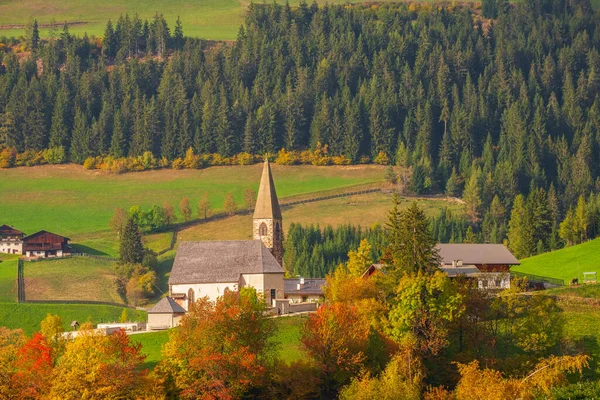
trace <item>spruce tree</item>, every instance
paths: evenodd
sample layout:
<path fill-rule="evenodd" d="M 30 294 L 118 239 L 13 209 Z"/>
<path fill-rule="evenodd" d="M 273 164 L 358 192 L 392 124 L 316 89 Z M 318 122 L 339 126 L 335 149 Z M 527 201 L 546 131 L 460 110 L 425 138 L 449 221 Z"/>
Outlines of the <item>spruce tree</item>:
<path fill-rule="evenodd" d="M 429 272 L 435 271 L 440 265 L 440 258 L 436 245 L 436 241 L 431 231 L 429 221 L 415 201 L 406 210 L 399 210 L 399 199 L 395 196 L 393 209 L 389 213 L 386 228 L 386 236 L 388 244 L 384 253 L 389 257 L 386 261 L 392 270 L 398 272 L 416 272 L 420 271 Z"/>
<path fill-rule="evenodd" d="M 142 243 L 142 239 L 138 224 L 135 222 L 134 218 L 130 217 L 126 221 L 120 240 L 120 261 L 125 264 L 133 264 L 142 262 L 144 255 L 144 248 Z"/>
<path fill-rule="evenodd" d="M 72 141 L 70 151 L 70 159 L 77 163 L 81 163 L 91 155 L 90 146 L 90 130 L 87 123 L 87 116 L 79 109 L 76 110 Z"/>

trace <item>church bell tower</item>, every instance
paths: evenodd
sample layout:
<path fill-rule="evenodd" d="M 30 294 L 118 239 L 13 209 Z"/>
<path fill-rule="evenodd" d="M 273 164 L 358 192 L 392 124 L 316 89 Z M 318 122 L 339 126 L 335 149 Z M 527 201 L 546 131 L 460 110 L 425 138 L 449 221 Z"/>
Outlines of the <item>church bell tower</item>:
<path fill-rule="evenodd" d="M 281 266 L 283 266 L 283 239 L 282 216 L 268 160 L 265 160 L 253 218 L 253 239 L 262 241 L 265 247 L 269 249 Z"/>

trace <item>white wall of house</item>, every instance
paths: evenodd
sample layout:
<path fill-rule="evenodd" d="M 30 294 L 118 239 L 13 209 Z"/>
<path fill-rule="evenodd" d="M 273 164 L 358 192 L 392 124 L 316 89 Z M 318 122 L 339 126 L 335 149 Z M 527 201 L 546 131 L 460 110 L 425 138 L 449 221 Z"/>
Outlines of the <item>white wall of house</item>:
<path fill-rule="evenodd" d="M 177 314 L 161 313 L 149 313 L 148 316 L 147 330 L 158 330 L 170 328 L 175 327 L 179 325 L 181 319 L 181 315 Z"/>
<path fill-rule="evenodd" d="M 0 242 L 0 252 L 10 254 L 22 254 L 23 241 L 15 241 L 3 240 L 1 241 Z"/>
<path fill-rule="evenodd" d="M 495 273 L 489 272 L 491 273 L 482 273 L 477 276 L 478 288 L 483 289 L 506 289 L 510 288 L 510 273 L 505 272 L 501 272 Z"/>
<path fill-rule="evenodd" d="M 228 283 L 216 283 L 194 284 L 179 284 L 171 286 L 171 293 L 182 293 L 187 296 L 190 289 L 192 289 L 194 293 L 194 300 L 196 301 L 204 297 L 208 297 L 212 301 L 216 301 L 218 297 L 222 296 L 227 288 L 228 289 L 234 291 L 238 291 L 238 282 L 230 282 Z M 189 310 L 189 298 L 182 306 L 187 310 Z"/>
<path fill-rule="evenodd" d="M 275 289 L 275 299 L 284 299 L 284 273 L 275 273 L 273 274 L 242 274 L 239 285 L 243 287 L 248 286 L 254 287 L 258 293 L 263 295 L 266 303 L 270 305 L 272 304 L 271 290 Z"/>
<path fill-rule="evenodd" d="M 320 302 L 323 300 L 322 296 L 311 294 L 312 295 L 293 294 L 289 294 L 289 293 L 285 295 L 285 298 L 289 299 L 291 303 L 297 304 L 295 303 L 312 302 Z"/>

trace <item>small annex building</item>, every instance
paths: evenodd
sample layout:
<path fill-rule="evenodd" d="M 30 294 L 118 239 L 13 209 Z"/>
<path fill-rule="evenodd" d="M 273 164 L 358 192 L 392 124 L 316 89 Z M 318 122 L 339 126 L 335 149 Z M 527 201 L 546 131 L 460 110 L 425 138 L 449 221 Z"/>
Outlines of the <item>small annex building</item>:
<path fill-rule="evenodd" d="M 6 225 L 2 225 L 0 228 L 0 252 L 10 254 L 19 254 L 19 255 L 23 253 L 23 239 L 25 235 L 24 233 L 10 226 Z"/>
<path fill-rule="evenodd" d="M 172 328 L 178 325 L 182 316 L 185 314 L 186 310 L 182 307 L 171 297 L 165 297 L 158 302 L 154 307 L 147 311 L 148 317 L 147 330 L 163 330 Z"/>
<path fill-rule="evenodd" d="M 455 277 L 460 275 L 475 279 L 480 289 L 503 289 L 510 288 L 510 268 L 515 265 L 520 265 L 520 263 L 512 253 L 502 244 L 438 244 L 437 247 L 441 260 L 441 270 L 447 273 L 449 277 Z"/>
<path fill-rule="evenodd" d="M 314 303 L 323 301 L 324 295 L 323 287 L 324 287 L 326 280 L 322 278 L 305 278 L 302 277 L 298 278 L 288 278 L 284 279 L 284 295 L 285 299 L 289 299 L 291 304 L 298 303 L 304 303 L 309 302 Z"/>
<path fill-rule="evenodd" d="M 33 258 L 61 257 L 70 255 L 71 251 L 69 244 L 70 239 L 66 237 L 42 230 L 33 234 L 23 238 L 23 245 L 22 252 L 26 257 Z"/>

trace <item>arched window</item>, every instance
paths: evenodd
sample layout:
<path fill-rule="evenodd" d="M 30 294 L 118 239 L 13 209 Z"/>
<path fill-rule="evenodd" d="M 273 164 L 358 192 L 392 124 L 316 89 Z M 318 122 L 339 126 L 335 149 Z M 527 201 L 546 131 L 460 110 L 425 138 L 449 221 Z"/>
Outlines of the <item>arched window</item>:
<path fill-rule="evenodd" d="M 194 302 L 195 304 L 195 297 L 194 292 L 192 288 L 191 287 L 188 291 L 188 311 L 189 309 Z"/>
<path fill-rule="evenodd" d="M 259 231 L 259 235 L 262 236 L 266 236 L 267 234 L 268 228 L 267 230 L 267 226 L 264 222 L 260 224 Z"/>

